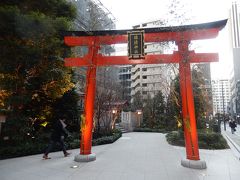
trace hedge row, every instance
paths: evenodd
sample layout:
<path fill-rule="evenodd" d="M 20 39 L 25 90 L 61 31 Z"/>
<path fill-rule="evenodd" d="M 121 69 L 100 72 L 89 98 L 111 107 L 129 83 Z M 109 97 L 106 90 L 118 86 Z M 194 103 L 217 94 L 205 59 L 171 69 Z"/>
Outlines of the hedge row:
<path fill-rule="evenodd" d="M 114 142 L 122 136 L 122 134 L 119 130 L 118 132 L 114 132 L 111 136 L 105 136 L 98 138 L 92 140 L 92 145 L 94 146 L 98 145 L 109 144 Z M 69 149 L 75 149 L 80 147 L 80 140 L 78 139 L 74 139 L 72 140 L 67 140 L 69 141 L 68 146 Z"/>
<path fill-rule="evenodd" d="M 163 133 L 167 133 L 170 132 L 165 129 L 158 129 L 144 128 L 136 128 L 132 131 L 137 132 L 152 132 Z"/>
<path fill-rule="evenodd" d="M 0 159 L 3 159 L 12 158 L 30 155 L 38 154 L 43 153 L 43 152 L 46 147 L 48 142 L 43 143 L 35 141 L 31 141 L 33 142 L 24 142 L 21 144 L 14 146 L 4 146 L 0 148 Z M 94 146 L 98 145 L 109 144 L 114 142 L 122 136 L 122 133 L 120 132 L 114 132 L 111 136 L 107 136 L 95 139 L 94 138 L 92 143 Z M 66 143 L 67 149 L 75 149 L 80 147 L 80 142 L 79 138 L 77 139 L 73 139 L 72 137 L 68 137 L 70 138 L 67 138 Z M 58 144 L 54 149 L 53 151 L 58 151 L 60 150 L 60 146 Z"/>
<path fill-rule="evenodd" d="M 198 132 L 198 140 L 199 148 L 204 149 L 225 149 L 229 148 L 229 147 L 226 141 L 221 134 L 213 132 Z M 166 136 L 166 138 L 169 144 L 174 145 L 181 146 L 185 146 L 184 136 L 182 131 L 175 131 L 168 133 Z"/>

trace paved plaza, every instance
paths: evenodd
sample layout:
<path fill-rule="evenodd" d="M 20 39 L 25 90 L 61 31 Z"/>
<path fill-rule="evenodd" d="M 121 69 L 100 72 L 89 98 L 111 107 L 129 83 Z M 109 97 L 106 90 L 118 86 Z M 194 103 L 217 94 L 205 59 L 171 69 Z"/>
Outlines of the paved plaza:
<path fill-rule="evenodd" d="M 185 148 L 173 146 L 170 145 L 166 142 L 164 134 L 156 133 L 137 133 L 126 133 L 118 140 L 113 144 L 97 146 L 93 147 L 93 153 L 96 153 L 97 158 L 96 161 L 85 163 L 79 163 L 73 161 L 75 155 L 79 153 L 79 149 L 69 150 L 72 154 L 68 157 L 63 157 L 63 152 L 50 153 L 49 156 L 53 159 L 47 160 L 42 160 L 42 154 L 17 158 L 2 160 L 0 162 L 0 179 L 3 180 L 83 180 L 239 180 L 240 176 L 240 162 L 231 149 L 223 150 L 200 150 L 200 155 L 201 159 L 206 161 L 207 165 L 207 169 L 203 170 L 198 170 L 186 168 L 181 166 L 181 159 L 185 157 Z"/>

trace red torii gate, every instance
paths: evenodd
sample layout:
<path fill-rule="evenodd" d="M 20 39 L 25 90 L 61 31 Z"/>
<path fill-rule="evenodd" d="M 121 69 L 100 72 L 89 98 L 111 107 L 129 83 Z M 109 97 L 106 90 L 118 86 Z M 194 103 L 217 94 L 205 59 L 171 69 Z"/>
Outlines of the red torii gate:
<path fill-rule="evenodd" d="M 218 61 L 218 53 L 196 53 L 193 51 L 189 51 L 188 46 L 191 40 L 208 39 L 216 37 L 221 29 L 226 25 L 227 20 L 223 20 L 214 22 L 201 24 L 181 26 L 140 29 L 136 29 L 139 30 L 144 31 L 144 42 L 155 42 L 174 41 L 178 47 L 178 51 L 176 51 L 172 54 L 168 54 L 146 55 L 144 59 L 131 59 L 127 56 L 104 56 L 98 53 L 101 45 L 107 45 L 124 43 L 128 43 L 128 32 L 137 30 L 117 30 L 95 31 L 91 31 L 87 32 L 83 31 L 76 31 L 66 32 L 64 39 L 66 45 L 71 46 L 88 46 L 88 52 L 84 57 L 70 58 L 65 58 L 65 66 L 87 66 L 85 105 L 85 117 L 83 121 L 82 130 L 80 153 L 79 155 L 75 157 L 75 161 L 88 161 L 95 160 L 96 156 L 91 153 L 92 141 L 93 115 L 96 84 L 96 68 L 100 66 L 121 65 L 128 64 L 132 65 L 137 64 L 147 64 L 170 63 L 179 63 L 180 83 L 180 88 L 182 100 L 182 114 L 184 125 L 184 130 L 187 160 L 182 160 L 182 166 L 197 168 L 206 168 L 206 164 L 204 161 L 200 161 L 195 115 L 193 93 L 192 88 L 190 63 L 210 62 L 214 62 Z"/>

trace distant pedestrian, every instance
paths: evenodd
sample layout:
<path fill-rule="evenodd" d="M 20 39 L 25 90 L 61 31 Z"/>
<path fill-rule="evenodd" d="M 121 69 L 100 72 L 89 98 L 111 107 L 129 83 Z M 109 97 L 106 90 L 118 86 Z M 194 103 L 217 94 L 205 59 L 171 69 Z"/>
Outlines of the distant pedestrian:
<path fill-rule="evenodd" d="M 63 152 L 65 157 L 71 154 L 67 152 L 66 149 L 64 142 L 64 137 L 67 137 L 68 135 L 68 133 L 66 129 L 65 118 L 62 118 L 55 121 L 53 127 L 53 132 L 52 132 L 50 141 L 47 148 L 46 149 L 43 156 L 43 159 L 51 159 L 48 156 L 49 153 L 52 149 L 54 144 L 59 143 Z"/>
<path fill-rule="evenodd" d="M 237 125 L 236 124 L 235 120 L 232 119 L 229 123 L 229 125 L 231 129 L 232 134 L 234 134 L 234 133 L 236 130 Z"/>

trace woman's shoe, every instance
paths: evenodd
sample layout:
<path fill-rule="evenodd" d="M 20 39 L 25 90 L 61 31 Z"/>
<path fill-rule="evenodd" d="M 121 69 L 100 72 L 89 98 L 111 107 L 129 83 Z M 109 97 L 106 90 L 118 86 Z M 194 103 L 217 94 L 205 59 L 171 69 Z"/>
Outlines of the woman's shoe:
<path fill-rule="evenodd" d="M 51 159 L 51 158 L 44 154 L 43 157 L 43 159 L 48 160 L 46 159 Z"/>
<path fill-rule="evenodd" d="M 65 158 L 66 157 L 70 155 L 71 153 L 65 152 L 67 153 L 64 153 Z"/>

